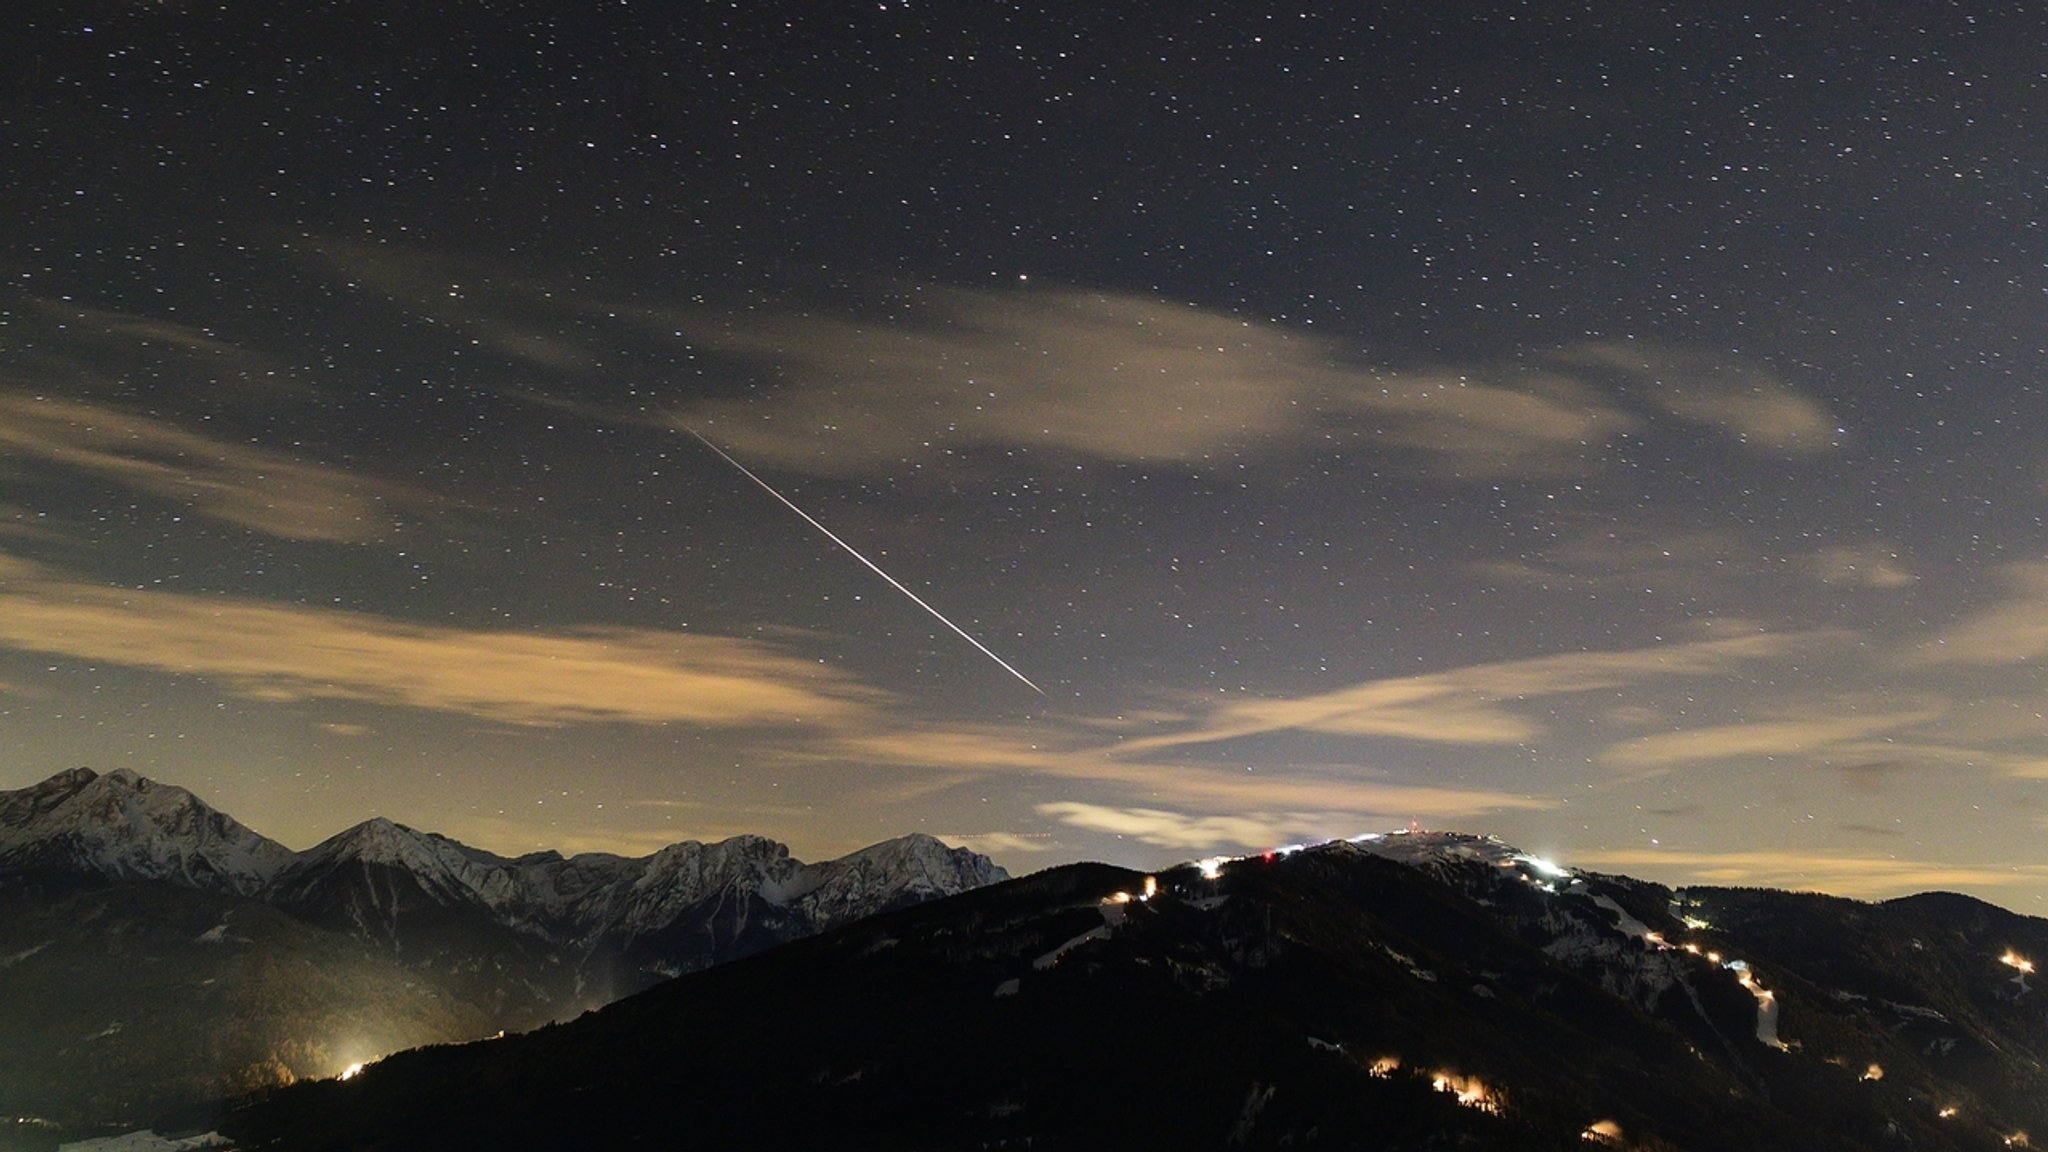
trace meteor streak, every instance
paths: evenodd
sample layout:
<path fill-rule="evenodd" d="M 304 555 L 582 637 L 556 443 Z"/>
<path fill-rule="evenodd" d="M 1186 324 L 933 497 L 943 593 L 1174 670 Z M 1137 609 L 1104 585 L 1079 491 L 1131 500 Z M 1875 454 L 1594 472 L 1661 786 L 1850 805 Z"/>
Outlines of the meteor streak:
<path fill-rule="evenodd" d="M 956 634 L 992 660 L 1016 679 L 1042 696 L 1047 695 L 1043 689 L 908 588 L 895 579 L 816 519 L 808 514 L 760 477 L 695 429 L 684 427 L 692 436 L 801 518 Z"/>

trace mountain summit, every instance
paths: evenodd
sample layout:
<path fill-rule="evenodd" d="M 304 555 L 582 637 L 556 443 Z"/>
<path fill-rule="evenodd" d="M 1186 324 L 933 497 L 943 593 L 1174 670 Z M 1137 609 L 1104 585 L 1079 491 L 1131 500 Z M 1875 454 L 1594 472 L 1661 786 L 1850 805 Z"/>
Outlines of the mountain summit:
<path fill-rule="evenodd" d="M 586 1011 L 659 982 L 885 911 L 1008 879 L 989 858 L 918 835 L 884 842 L 835 860 L 807 864 L 764 836 L 675 844 L 644 857 L 540 852 L 511 859 L 378 817 L 298 853 L 259 835 L 185 791 L 123 770 L 100 774 L 81 767 L 0 797 L 0 1114 L 100 1121 L 236 1090 L 331 1074 L 398 1048 L 518 1031 Z"/>
<path fill-rule="evenodd" d="M 160 784 L 124 769 L 101 775 L 86 767 L 58 774 L 29 789 L 0 793 L 0 872 L 68 873 L 112 880 L 158 880 L 205 891 L 249 895 L 263 888 L 295 855 L 286 847 L 254 832 L 181 788 Z"/>

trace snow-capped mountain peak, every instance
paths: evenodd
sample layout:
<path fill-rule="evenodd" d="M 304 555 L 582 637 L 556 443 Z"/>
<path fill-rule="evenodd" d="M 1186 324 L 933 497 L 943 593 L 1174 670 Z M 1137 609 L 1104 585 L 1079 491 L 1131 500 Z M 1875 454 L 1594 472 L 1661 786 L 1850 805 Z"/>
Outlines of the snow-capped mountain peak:
<path fill-rule="evenodd" d="M 123 768 L 102 774 L 82 767 L 61 773 L 28 789 L 0 794 L 0 866 L 10 870 L 79 871 L 106 878 L 165 880 L 204 890 L 247 895 L 256 892 L 293 859 L 293 852 L 205 804 L 183 788 L 161 784 Z"/>
<path fill-rule="evenodd" d="M 953 848 L 928 835 L 917 833 L 869 846 L 841 858 L 814 866 L 816 881 L 804 895 L 804 902 L 814 919 L 835 923 L 887 908 L 955 893 L 1008 879 L 1007 873 L 987 858 L 964 848 Z"/>
<path fill-rule="evenodd" d="M 252 832 L 182 790 L 129 773 L 76 769 L 20 791 L 0 792 L 0 873 L 33 870 L 114 878 L 142 878 L 260 899 L 298 919 L 370 941 L 419 963 L 474 967 L 481 955 L 498 965 L 510 951 L 573 974 L 579 998 L 597 988 L 597 1002 L 681 971 L 691 970 L 890 909 L 1008 878 L 989 859 L 918 834 L 884 842 L 835 860 L 810 865 L 794 858 L 785 844 L 751 834 L 710 843 L 683 841 L 638 859 L 594 852 L 568 858 L 547 850 L 510 859 L 380 817 L 361 822 L 298 854 Z"/>

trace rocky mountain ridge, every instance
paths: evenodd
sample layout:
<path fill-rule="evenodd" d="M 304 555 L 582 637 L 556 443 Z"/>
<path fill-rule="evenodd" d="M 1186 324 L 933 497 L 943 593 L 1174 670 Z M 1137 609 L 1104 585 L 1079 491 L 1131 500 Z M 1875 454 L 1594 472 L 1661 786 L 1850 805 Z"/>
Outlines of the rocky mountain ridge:
<path fill-rule="evenodd" d="M 608 940 L 625 943 L 664 930 L 711 896 L 741 896 L 774 910 L 801 935 L 892 907 L 1007 879 L 1007 873 L 985 857 L 917 833 L 874 845 L 838 859 L 809 865 L 790 856 L 786 845 L 747 834 L 711 844 L 685 840 L 638 859 L 596 852 L 564 857 L 552 850 L 507 858 L 379 817 L 347 829 L 303 852 L 293 852 L 207 805 L 188 791 L 122 770 L 101 774 L 79 767 L 27 789 L 0 793 L 0 873 L 65 874 L 109 880 L 154 880 L 226 895 L 249 896 L 290 911 L 322 913 L 366 937 L 392 942 L 411 900 L 442 908 L 469 908 L 504 928 L 562 947 L 596 949 Z M 403 877 L 404 891 L 390 887 L 392 877 Z"/>
<path fill-rule="evenodd" d="M 794 859 L 785 845 L 757 835 L 671 845 L 645 857 L 543 852 L 508 858 L 381 818 L 366 821 L 300 853 L 262 836 L 184 790 L 122 770 L 101 774 L 81 767 L 0 796 L 0 1113 L 105 1121 L 236 1088 L 330 1074 L 397 1048 L 521 1030 L 589 1010 L 659 982 L 884 911 L 1000 881 L 1008 876 L 986 857 L 913 834 L 817 864 Z"/>

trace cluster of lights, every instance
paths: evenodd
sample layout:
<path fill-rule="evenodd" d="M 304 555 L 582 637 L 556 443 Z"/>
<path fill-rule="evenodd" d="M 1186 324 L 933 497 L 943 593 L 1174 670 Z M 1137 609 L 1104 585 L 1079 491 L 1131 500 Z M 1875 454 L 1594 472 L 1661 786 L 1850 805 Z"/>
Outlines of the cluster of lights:
<path fill-rule="evenodd" d="M 1501 1110 L 1499 1098 L 1477 1078 L 1460 1076 L 1450 1072 L 1438 1071 L 1432 1075 L 1431 1086 L 1437 1091 L 1454 1095 L 1458 1104 L 1497 1116 Z"/>
<path fill-rule="evenodd" d="M 1142 891 L 1135 895 L 1127 891 L 1114 892 L 1101 900 L 1104 905 L 1125 905 L 1134 901 L 1145 902 L 1156 896 L 1158 891 L 1158 882 L 1155 876 L 1148 875 L 1144 878 Z"/>
<path fill-rule="evenodd" d="M 1604 1119 L 1589 1125 L 1581 1134 L 1581 1139 L 1588 1142 L 1609 1143 L 1619 1143 L 1622 1137 L 1622 1129 L 1618 1123 L 1610 1119 Z"/>

